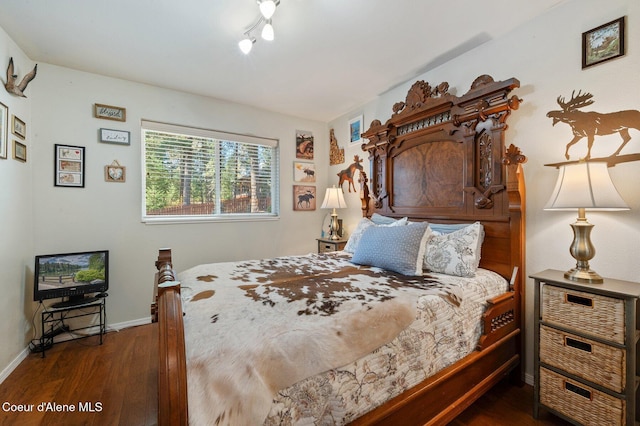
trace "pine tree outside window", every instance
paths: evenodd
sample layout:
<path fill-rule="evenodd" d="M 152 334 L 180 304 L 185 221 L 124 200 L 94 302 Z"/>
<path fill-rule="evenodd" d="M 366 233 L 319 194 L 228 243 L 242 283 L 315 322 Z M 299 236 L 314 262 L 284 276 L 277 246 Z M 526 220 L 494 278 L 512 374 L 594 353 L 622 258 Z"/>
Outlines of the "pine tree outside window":
<path fill-rule="evenodd" d="M 279 218 L 279 169 L 278 140 L 168 124 L 142 120 L 143 167 L 143 222 L 154 223 L 229 220 L 265 220 Z"/>

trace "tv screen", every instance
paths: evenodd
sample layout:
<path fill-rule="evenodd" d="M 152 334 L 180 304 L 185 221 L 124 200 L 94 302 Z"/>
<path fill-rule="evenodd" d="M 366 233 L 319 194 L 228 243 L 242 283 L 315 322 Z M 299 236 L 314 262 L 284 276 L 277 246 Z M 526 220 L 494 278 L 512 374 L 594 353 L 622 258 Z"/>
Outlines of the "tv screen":
<path fill-rule="evenodd" d="M 85 295 L 105 292 L 109 286 L 109 254 L 108 250 L 44 255 L 36 255 L 35 262 L 34 285 L 34 301 L 56 298 L 67 298 L 67 302 L 62 302 L 57 305 L 82 303 L 90 299 L 85 299 Z"/>

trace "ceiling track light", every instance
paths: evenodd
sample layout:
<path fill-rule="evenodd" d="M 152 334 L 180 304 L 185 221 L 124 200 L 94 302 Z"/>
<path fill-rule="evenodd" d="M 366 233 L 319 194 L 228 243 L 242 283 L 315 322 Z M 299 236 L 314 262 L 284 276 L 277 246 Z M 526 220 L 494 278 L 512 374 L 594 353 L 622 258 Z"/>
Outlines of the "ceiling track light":
<path fill-rule="evenodd" d="M 274 39 L 274 30 L 271 18 L 275 12 L 276 8 L 280 3 L 280 0 L 257 0 L 260 11 L 260 15 L 254 24 L 244 32 L 244 38 L 238 43 L 239 47 L 244 54 L 249 54 L 252 49 L 253 44 L 256 42 L 256 38 L 252 36 L 252 32 L 256 30 L 262 25 L 261 36 L 264 40 L 271 41 Z"/>

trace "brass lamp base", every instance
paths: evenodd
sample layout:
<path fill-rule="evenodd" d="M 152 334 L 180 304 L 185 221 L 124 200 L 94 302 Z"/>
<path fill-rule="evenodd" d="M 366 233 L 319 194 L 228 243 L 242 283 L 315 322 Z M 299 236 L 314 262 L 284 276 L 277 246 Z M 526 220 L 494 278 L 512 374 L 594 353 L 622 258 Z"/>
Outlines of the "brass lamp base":
<path fill-rule="evenodd" d="M 337 216 L 336 209 L 334 208 L 331 215 L 330 228 L 330 234 L 329 239 L 332 240 L 339 240 L 340 238 L 338 234 L 338 230 L 339 228 Z"/>
<path fill-rule="evenodd" d="M 584 208 L 578 209 L 578 217 L 576 222 L 571 225 L 574 235 L 574 240 L 570 248 L 570 252 L 577 262 L 576 267 L 564 273 L 564 277 L 570 280 L 583 283 L 598 284 L 603 283 L 603 278 L 594 271 L 590 269 L 589 262 L 595 255 L 595 248 L 590 239 L 590 235 L 593 225 L 587 221 Z"/>
<path fill-rule="evenodd" d="M 599 274 L 594 271 L 590 269 L 584 270 L 576 267 L 564 273 L 564 278 L 574 281 L 584 283 L 595 284 L 599 284 L 604 282 L 603 278 Z"/>

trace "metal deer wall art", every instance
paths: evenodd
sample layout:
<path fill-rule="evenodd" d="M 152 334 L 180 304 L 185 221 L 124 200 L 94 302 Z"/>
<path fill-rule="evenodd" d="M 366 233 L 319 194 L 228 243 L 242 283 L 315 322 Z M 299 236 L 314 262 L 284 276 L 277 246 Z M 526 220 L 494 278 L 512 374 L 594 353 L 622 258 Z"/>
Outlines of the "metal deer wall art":
<path fill-rule="evenodd" d="M 571 99 L 565 102 L 564 97 L 558 97 L 557 101 L 562 109 L 548 112 L 546 116 L 553 119 L 553 125 L 559 122 L 565 123 L 571 126 L 574 137 L 566 146 L 565 159 L 570 160 L 569 148 L 584 138 L 587 137 L 587 153 L 584 160 L 589 160 L 591 156 L 591 150 L 596 136 L 608 135 L 618 133 L 623 141 L 611 157 L 616 157 L 631 139 L 629 129 L 640 129 L 640 110 L 626 110 L 608 113 L 601 113 L 593 111 L 585 111 L 579 110 L 594 103 L 593 94 L 573 91 Z"/>
<path fill-rule="evenodd" d="M 346 182 L 348 183 L 348 190 L 350 193 L 353 186 L 353 191 L 356 192 L 354 181 L 353 181 L 356 171 L 363 172 L 363 167 L 361 163 L 363 159 L 360 159 L 358 155 L 354 155 L 354 162 L 348 168 L 341 171 L 337 174 L 339 178 L 339 183 L 338 185 L 342 188 L 343 183 Z"/>

